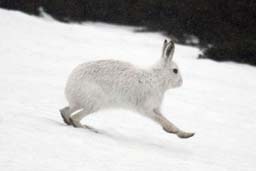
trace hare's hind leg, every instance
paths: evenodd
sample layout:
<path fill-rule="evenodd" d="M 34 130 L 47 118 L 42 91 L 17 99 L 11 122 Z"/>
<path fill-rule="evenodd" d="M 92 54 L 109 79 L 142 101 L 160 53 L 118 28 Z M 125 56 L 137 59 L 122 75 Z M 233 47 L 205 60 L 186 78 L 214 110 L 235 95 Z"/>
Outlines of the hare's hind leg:
<path fill-rule="evenodd" d="M 73 126 L 76 127 L 81 127 L 79 128 L 85 127 L 79 122 L 87 115 L 91 113 L 87 112 L 83 109 L 79 111 L 72 116 L 70 117 L 70 121 Z"/>
<path fill-rule="evenodd" d="M 70 125 L 71 124 L 69 118 L 69 117 L 71 113 L 69 112 L 70 108 L 68 106 L 66 107 L 65 107 L 59 110 L 60 113 L 64 122 L 68 125 Z"/>
<path fill-rule="evenodd" d="M 94 112 L 96 112 L 96 110 L 90 110 L 83 108 L 83 109 L 75 113 L 69 118 L 71 123 L 74 127 L 85 128 L 91 128 L 89 127 L 81 124 L 81 120 L 88 115 Z"/>
<path fill-rule="evenodd" d="M 152 109 L 154 110 L 150 112 L 149 115 L 152 119 L 161 125 L 166 132 L 175 134 L 180 138 L 188 138 L 193 136 L 195 134 L 193 133 L 185 132 L 181 130 L 168 120 L 162 115 L 159 109 Z"/>
<path fill-rule="evenodd" d="M 67 125 L 71 125 L 70 117 L 72 113 L 76 111 L 78 109 L 74 108 L 71 108 L 68 106 L 65 107 L 59 110 L 63 120 Z"/>

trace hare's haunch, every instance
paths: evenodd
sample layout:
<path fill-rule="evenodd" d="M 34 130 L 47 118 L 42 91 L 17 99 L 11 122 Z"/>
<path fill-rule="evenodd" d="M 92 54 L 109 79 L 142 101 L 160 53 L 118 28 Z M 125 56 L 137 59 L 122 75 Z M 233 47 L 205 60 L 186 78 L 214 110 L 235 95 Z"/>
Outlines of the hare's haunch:
<path fill-rule="evenodd" d="M 65 94 L 69 104 L 70 105 L 60 110 L 61 116 L 66 124 L 76 127 L 87 127 L 80 123 L 81 119 L 90 114 L 104 108 L 116 107 L 129 109 L 140 113 L 161 125 L 166 132 L 175 134 L 181 138 L 187 138 L 192 136 L 195 134 L 182 131 L 164 117 L 160 112 L 160 108 L 165 91 L 171 88 L 182 86 L 182 78 L 178 67 L 173 60 L 173 56 L 175 47 L 173 41 L 169 41 L 165 40 L 163 46 L 161 60 L 150 69 L 144 70 L 127 63 L 115 60 L 102 60 L 81 64 L 74 69 L 68 79 L 65 90 Z"/>

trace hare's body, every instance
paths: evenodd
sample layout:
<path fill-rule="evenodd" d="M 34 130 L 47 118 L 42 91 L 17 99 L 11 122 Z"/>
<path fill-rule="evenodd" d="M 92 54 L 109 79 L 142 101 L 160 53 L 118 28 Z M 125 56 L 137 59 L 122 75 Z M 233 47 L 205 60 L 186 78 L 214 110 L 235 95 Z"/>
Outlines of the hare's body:
<path fill-rule="evenodd" d="M 164 93 L 169 88 L 181 86 L 182 82 L 181 76 L 175 63 L 171 61 L 174 49 L 174 43 L 165 41 L 162 58 L 158 64 L 147 70 L 138 68 L 128 63 L 114 60 L 103 60 L 81 64 L 73 70 L 67 82 L 65 93 L 67 99 L 70 105 L 60 110 L 62 117 L 67 124 L 71 124 L 76 127 L 84 127 L 80 122 L 81 119 L 87 115 L 97 111 L 101 109 L 115 107 L 130 109 L 152 119 L 161 125 L 165 131 L 176 134 L 183 139 L 194 135 L 191 133 L 187 133 L 180 130 L 170 122 L 161 114 L 159 109 L 161 105 Z"/>
<path fill-rule="evenodd" d="M 82 108 L 90 106 L 96 110 L 111 107 L 116 107 L 127 108 L 133 110 L 139 110 L 140 107 L 147 105 L 146 103 L 150 103 L 160 105 L 161 100 L 163 95 L 163 92 L 159 85 L 159 81 L 152 70 L 143 70 L 136 67 L 128 63 L 118 61 L 110 60 L 102 60 L 93 62 L 81 64 L 72 72 L 69 78 L 66 88 L 66 96 L 70 104 L 70 107 L 77 108 Z"/>

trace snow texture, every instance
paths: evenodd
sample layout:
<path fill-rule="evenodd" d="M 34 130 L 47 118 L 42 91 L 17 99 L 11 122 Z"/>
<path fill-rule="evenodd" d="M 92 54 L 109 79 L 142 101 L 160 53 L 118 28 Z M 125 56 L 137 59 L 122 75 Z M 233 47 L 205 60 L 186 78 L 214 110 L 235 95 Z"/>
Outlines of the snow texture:
<path fill-rule="evenodd" d="M 129 62 L 142 67 L 150 66 L 160 58 L 164 37 L 156 33 L 139 33 L 133 32 L 136 28 L 95 23 L 71 24 L 60 23 L 48 18 L 38 18 L 14 11 L 0 10 L 0 84 L 0 103 L 1 107 L 0 116 L 0 170 L 7 171 L 29 171 L 68 170 L 105 171 L 155 170 L 159 171 L 180 170 L 238 170 L 256 170 L 256 78 L 256 68 L 250 66 L 232 63 L 219 63 L 208 60 L 196 60 L 196 56 L 201 52 L 195 48 L 177 45 L 174 57 L 182 72 L 184 83 L 181 88 L 171 90 L 166 93 L 162 108 L 164 115 L 180 128 L 191 132 L 195 131 L 196 135 L 189 139 L 179 139 L 174 135 L 166 133 L 156 124 L 150 120 L 132 112 L 120 109 L 100 111 L 85 118 L 83 122 L 99 131 L 99 133 L 95 133 L 89 130 L 68 126 L 63 123 L 58 110 L 67 104 L 64 95 L 64 87 L 68 76 L 73 68 L 83 62 L 101 59 L 116 59 Z"/>

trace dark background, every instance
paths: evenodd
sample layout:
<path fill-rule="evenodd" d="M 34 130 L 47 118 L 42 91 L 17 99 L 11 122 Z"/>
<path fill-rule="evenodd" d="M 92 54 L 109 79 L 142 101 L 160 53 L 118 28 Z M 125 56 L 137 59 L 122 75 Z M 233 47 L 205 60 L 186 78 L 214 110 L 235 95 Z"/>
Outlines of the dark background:
<path fill-rule="evenodd" d="M 48 13 L 58 20 L 65 22 L 100 21 L 104 22 L 128 25 L 141 26 L 145 26 L 145 29 L 139 31 L 160 31 L 170 37 L 175 38 L 176 42 L 200 47 L 203 51 L 203 55 L 198 56 L 201 58 L 209 58 L 220 61 L 234 61 L 247 64 L 256 65 L 256 1 L 254 0 L 174 0 L 0 0 L 0 7 L 10 9 L 20 10 L 30 14 L 38 15 L 40 6 Z M 193 36 L 197 37 L 200 41 L 198 42 L 190 41 Z"/>

